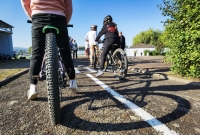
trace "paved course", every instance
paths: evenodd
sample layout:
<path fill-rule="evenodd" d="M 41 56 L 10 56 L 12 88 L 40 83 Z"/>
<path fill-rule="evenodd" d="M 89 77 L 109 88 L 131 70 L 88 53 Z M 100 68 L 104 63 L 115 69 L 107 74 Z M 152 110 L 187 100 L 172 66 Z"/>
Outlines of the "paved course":
<path fill-rule="evenodd" d="M 51 134 L 59 135 L 69 134 L 94 135 L 107 134 L 120 135 L 124 134 L 149 135 L 171 134 L 196 135 L 200 134 L 200 120 L 199 116 L 200 112 L 200 96 L 199 86 L 192 85 L 170 80 L 150 76 L 145 74 L 139 73 L 129 70 L 127 77 L 122 80 L 120 80 L 114 77 L 111 71 L 106 72 L 102 77 L 96 78 L 95 73 L 88 65 L 88 61 L 83 59 L 74 60 L 76 71 L 76 75 L 79 87 L 79 93 L 75 95 L 67 88 L 63 90 L 63 100 L 61 104 L 62 123 L 58 126 L 52 127 L 49 120 L 49 117 L 45 82 L 39 82 L 38 86 L 40 91 L 39 98 L 33 101 L 27 101 L 26 91 L 27 91 L 29 85 L 28 74 L 25 74 L 0 88 L 0 134 Z M 130 65 L 135 66 L 138 64 L 132 64 L 130 59 Z"/>

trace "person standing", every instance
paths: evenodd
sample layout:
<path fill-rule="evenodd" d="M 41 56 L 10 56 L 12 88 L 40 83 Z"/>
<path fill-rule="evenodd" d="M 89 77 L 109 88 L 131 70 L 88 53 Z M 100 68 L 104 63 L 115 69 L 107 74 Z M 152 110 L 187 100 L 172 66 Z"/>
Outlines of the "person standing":
<path fill-rule="evenodd" d="M 75 79 L 75 73 L 74 66 L 70 53 L 69 40 L 65 37 L 68 37 L 68 33 L 66 25 L 68 24 L 71 19 L 72 13 L 72 0 L 55 0 L 57 1 L 51 0 L 21 0 L 21 3 L 24 10 L 28 17 L 31 19 L 32 23 L 32 57 L 30 61 L 30 72 L 29 70 L 30 78 L 30 88 L 27 93 L 28 99 L 29 100 L 37 98 L 38 92 L 37 85 L 38 81 L 32 76 L 37 75 L 39 75 L 40 69 L 41 71 L 41 66 L 44 55 L 45 45 L 45 36 L 42 32 L 43 27 L 47 25 L 52 25 L 58 28 L 59 32 L 60 32 L 57 36 L 57 46 L 63 49 L 60 49 L 60 53 L 62 58 L 70 80 L 70 84 L 69 89 L 71 89 L 74 93 L 78 92 L 77 89 L 78 91 L 77 83 Z"/>
<path fill-rule="evenodd" d="M 70 36 L 69 38 L 69 43 L 71 52 L 71 56 L 73 59 L 73 53 L 75 49 L 74 48 L 73 40 Z"/>
<path fill-rule="evenodd" d="M 123 35 L 121 31 L 119 32 L 120 42 L 120 47 L 123 51 L 124 49 L 126 44 L 124 35 Z"/>
<path fill-rule="evenodd" d="M 77 56 L 78 46 L 75 39 L 74 41 L 73 39 L 73 43 L 75 50 L 73 52 L 73 58 L 76 58 L 77 60 Z"/>
<path fill-rule="evenodd" d="M 88 41 L 89 40 L 86 40 L 85 45 L 85 54 L 87 58 L 88 59 L 89 59 L 90 53 L 90 47 Z"/>
<path fill-rule="evenodd" d="M 95 25 L 92 25 L 90 28 L 92 29 L 86 34 L 85 39 L 86 40 L 88 40 L 90 47 L 90 66 L 94 65 L 93 64 L 93 60 L 92 58 L 93 56 L 94 49 L 95 45 L 97 47 L 96 50 L 97 52 L 98 50 L 98 42 L 95 41 L 95 40 L 97 36 L 97 27 L 99 26 Z"/>

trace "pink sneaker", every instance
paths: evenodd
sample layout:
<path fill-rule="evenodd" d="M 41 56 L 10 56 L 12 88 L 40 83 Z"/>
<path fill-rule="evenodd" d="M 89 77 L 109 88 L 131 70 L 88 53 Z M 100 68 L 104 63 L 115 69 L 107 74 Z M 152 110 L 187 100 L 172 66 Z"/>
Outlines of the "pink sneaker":
<path fill-rule="evenodd" d="M 32 85 L 31 83 L 30 88 L 27 93 L 28 99 L 29 100 L 31 100 L 37 98 L 38 93 L 39 94 L 37 90 L 37 86 L 33 84 Z"/>

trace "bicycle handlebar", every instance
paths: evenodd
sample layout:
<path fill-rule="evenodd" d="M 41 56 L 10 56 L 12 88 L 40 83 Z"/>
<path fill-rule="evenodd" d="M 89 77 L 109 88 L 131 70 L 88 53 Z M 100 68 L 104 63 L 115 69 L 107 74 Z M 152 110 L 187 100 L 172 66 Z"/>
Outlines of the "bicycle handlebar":
<path fill-rule="evenodd" d="M 73 24 L 67 24 L 67 27 L 72 27 L 73 29 Z M 32 23 L 32 21 L 31 20 L 27 20 L 27 23 Z"/>

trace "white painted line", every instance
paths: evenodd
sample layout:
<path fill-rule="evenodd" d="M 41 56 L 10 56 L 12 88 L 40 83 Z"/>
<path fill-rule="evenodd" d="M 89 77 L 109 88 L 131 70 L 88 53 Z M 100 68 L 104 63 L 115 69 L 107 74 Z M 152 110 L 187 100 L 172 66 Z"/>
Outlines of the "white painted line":
<path fill-rule="evenodd" d="M 108 86 L 96 78 L 94 77 L 90 74 L 85 74 L 102 87 L 108 92 L 115 98 L 120 101 L 120 102 L 126 106 L 131 109 L 132 113 L 133 112 L 138 116 L 145 121 L 150 125 L 158 132 L 163 134 L 164 135 L 178 135 L 175 131 L 171 130 L 164 124 L 158 120 L 150 114 L 142 109 L 142 108 L 139 107 L 135 104 L 131 102 L 115 91 L 113 90 Z"/>
<path fill-rule="evenodd" d="M 75 73 L 81 73 L 77 68 L 73 68 L 75 69 Z"/>
<path fill-rule="evenodd" d="M 81 67 L 85 65 L 83 65 L 78 65 L 78 67 Z"/>
<path fill-rule="evenodd" d="M 96 72 L 97 72 L 97 71 L 88 67 L 83 67 L 93 73 Z"/>

